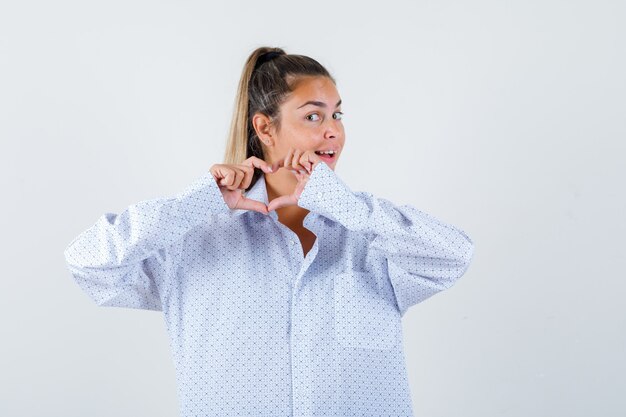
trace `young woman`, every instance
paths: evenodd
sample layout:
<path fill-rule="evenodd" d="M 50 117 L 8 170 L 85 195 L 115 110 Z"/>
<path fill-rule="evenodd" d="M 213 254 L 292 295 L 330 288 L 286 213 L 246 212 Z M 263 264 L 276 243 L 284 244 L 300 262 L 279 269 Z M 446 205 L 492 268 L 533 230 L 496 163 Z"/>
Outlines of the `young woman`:
<path fill-rule="evenodd" d="M 260 47 L 248 57 L 241 77 L 224 163 L 214 164 L 176 197 L 147 200 L 131 205 L 120 214 L 106 213 L 70 243 L 64 254 L 75 281 L 99 305 L 163 311 L 176 371 L 181 416 L 412 416 L 411 401 L 402 347 L 401 318 L 408 308 L 453 285 L 467 270 L 474 252 L 473 241 L 461 230 L 409 205 L 398 206 L 369 192 L 353 191 L 333 172 L 346 144 L 339 96 L 334 79 L 322 65 L 310 57 L 286 53 L 282 48 Z"/>

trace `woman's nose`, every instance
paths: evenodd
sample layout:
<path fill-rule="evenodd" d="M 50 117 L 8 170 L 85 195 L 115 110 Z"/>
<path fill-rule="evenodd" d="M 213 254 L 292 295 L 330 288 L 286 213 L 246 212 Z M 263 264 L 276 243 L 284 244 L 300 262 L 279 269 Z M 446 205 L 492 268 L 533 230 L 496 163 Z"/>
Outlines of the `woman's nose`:
<path fill-rule="evenodd" d="M 337 137 L 341 131 L 341 129 L 338 124 L 341 121 L 335 120 L 330 120 L 325 127 L 325 137 Z"/>

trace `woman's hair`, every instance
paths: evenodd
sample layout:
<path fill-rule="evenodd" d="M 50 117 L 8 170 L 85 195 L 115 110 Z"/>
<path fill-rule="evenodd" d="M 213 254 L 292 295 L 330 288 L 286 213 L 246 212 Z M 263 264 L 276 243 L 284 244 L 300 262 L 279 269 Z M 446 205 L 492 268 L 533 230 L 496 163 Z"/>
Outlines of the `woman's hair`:
<path fill-rule="evenodd" d="M 263 149 L 252 123 L 252 117 L 258 112 L 268 116 L 278 132 L 281 124 L 279 110 L 280 106 L 295 87 L 300 78 L 306 76 L 326 76 L 336 84 L 335 80 L 325 68 L 317 61 L 305 55 L 287 54 L 281 47 L 259 47 L 251 53 L 245 63 L 239 83 L 229 132 L 224 157 L 224 164 L 240 164 L 246 159 L 252 156 L 265 160 Z M 256 169 L 247 191 L 255 184 L 262 172 Z"/>

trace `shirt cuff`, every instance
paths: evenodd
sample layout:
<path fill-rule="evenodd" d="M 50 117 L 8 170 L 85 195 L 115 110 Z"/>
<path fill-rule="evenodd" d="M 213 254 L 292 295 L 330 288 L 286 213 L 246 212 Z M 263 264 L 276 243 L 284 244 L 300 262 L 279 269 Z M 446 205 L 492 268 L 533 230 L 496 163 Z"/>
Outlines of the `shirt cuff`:
<path fill-rule="evenodd" d="M 182 215 L 194 223 L 200 223 L 208 220 L 210 215 L 215 214 L 229 213 L 233 212 L 225 202 L 216 180 L 210 172 L 205 172 L 185 188 L 177 197 L 181 203 L 180 207 Z"/>
<path fill-rule="evenodd" d="M 313 169 L 298 201 L 299 206 L 320 214 L 341 224 L 349 230 L 358 231 L 369 231 L 372 208 L 365 199 L 360 197 L 349 188 L 325 162 L 321 161 Z"/>

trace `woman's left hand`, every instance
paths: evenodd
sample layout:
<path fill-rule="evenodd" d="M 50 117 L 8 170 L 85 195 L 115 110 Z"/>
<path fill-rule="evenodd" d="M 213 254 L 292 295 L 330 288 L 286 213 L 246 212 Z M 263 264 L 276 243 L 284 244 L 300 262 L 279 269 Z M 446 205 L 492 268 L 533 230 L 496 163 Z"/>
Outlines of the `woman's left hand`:
<path fill-rule="evenodd" d="M 313 170 L 317 164 L 323 162 L 319 156 L 313 151 L 306 151 L 290 148 L 284 159 L 279 161 L 278 169 L 283 168 L 290 170 L 294 174 L 298 180 L 295 190 L 292 194 L 278 197 L 269 202 L 268 206 L 268 211 L 276 210 L 281 207 L 292 205 L 297 205 L 298 200 Z"/>

